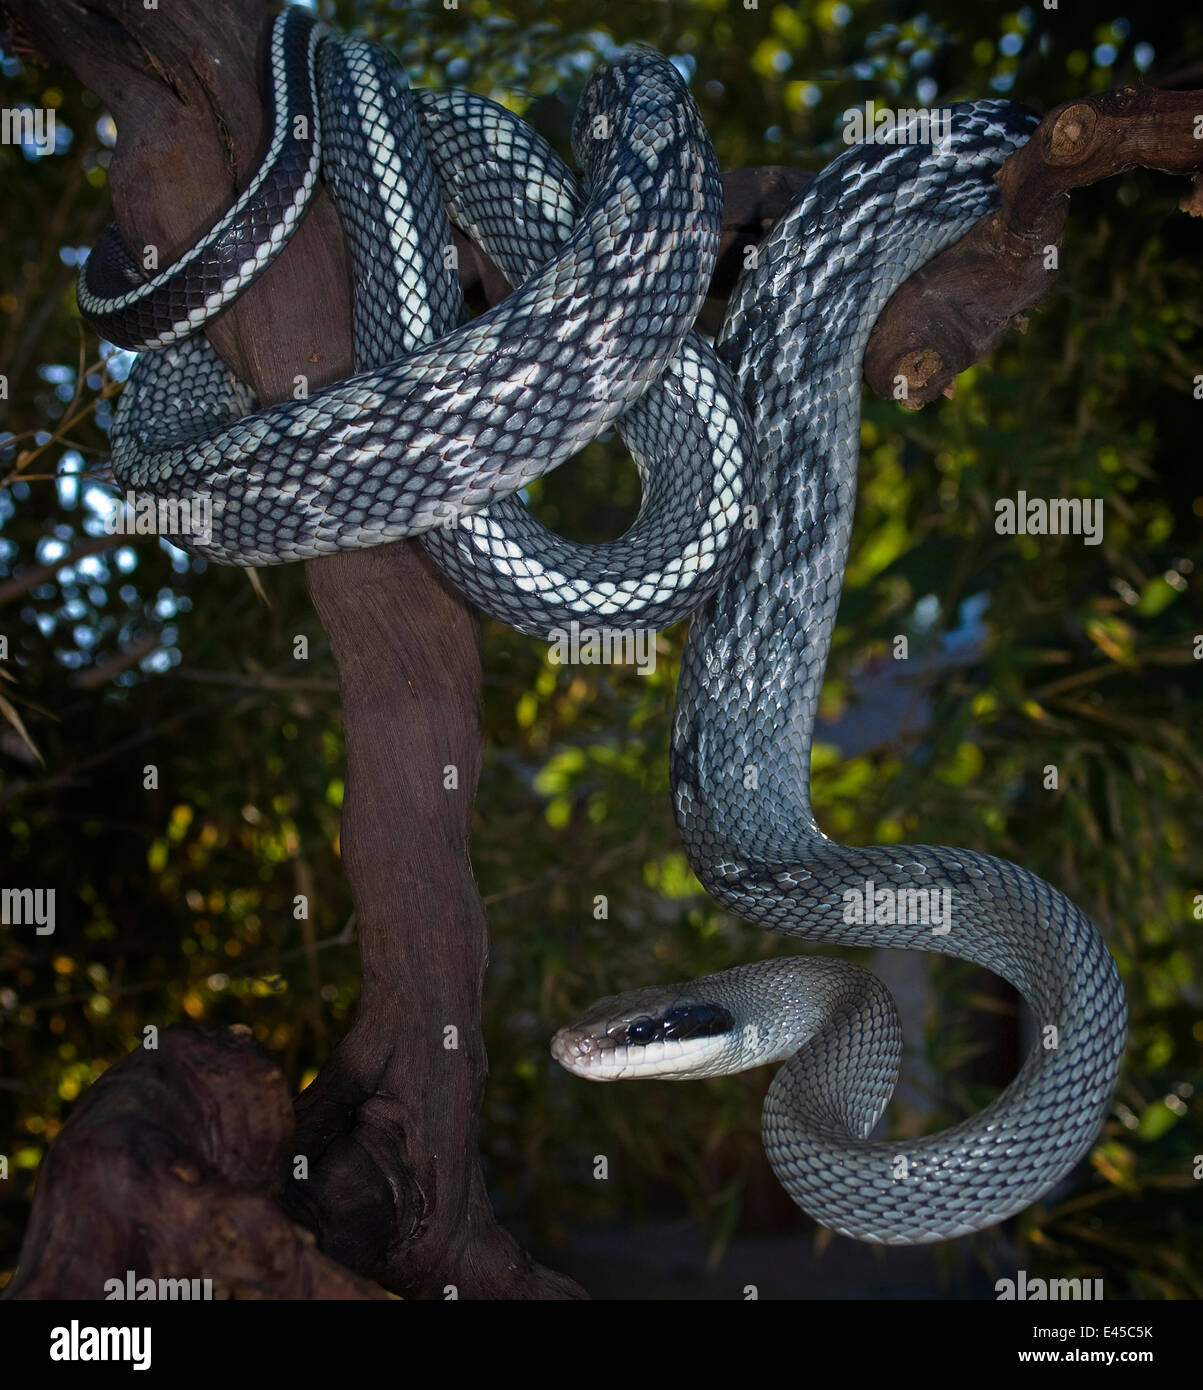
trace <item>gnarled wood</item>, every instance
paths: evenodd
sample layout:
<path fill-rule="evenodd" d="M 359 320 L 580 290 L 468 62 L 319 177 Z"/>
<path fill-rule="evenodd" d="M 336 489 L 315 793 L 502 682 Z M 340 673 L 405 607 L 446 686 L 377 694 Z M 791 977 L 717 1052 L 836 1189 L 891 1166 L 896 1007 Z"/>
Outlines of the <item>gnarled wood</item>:
<path fill-rule="evenodd" d="M 1057 261 L 1047 253 L 1060 245 L 1069 208 L 1069 192 L 1138 166 L 1196 178 L 1195 189 L 1182 199 L 1181 209 L 1200 215 L 1197 177 L 1203 169 L 1203 144 L 1193 133 L 1203 106 L 1203 92 L 1177 92 L 1143 88 L 1122 88 L 1066 103 L 1048 113 L 1027 143 L 1007 159 L 994 178 L 1002 193 L 1002 206 L 900 287 L 875 325 L 866 349 L 864 368 L 867 383 L 879 396 L 893 396 L 896 377 L 907 378 L 907 407 L 917 408 L 950 391 L 956 374 L 991 354 L 1010 327 L 1022 323 L 1022 314 L 1051 290 Z"/>
<path fill-rule="evenodd" d="M 110 1069 L 88 1089 L 44 1160 L 17 1271 L 4 1296 L 17 1299 L 104 1299 L 107 1280 L 210 1279 L 212 1298 L 383 1299 L 389 1295 L 317 1251 L 312 1233 L 286 1219 L 278 1202 L 293 1156 L 293 1117 L 285 1077 L 259 1050 L 248 1028 L 213 1030 L 187 1026 L 165 1030 L 154 1048 L 139 1048 Z"/>

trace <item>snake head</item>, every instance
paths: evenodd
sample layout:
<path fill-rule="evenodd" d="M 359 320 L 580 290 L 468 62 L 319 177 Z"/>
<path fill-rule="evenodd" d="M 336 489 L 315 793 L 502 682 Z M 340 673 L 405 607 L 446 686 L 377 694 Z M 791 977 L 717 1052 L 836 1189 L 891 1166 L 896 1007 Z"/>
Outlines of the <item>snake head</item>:
<path fill-rule="evenodd" d="M 684 1079 L 724 1073 L 726 1059 L 738 1040 L 736 1020 L 727 1008 L 690 988 L 652 988 L 636 990 L 601 1000 L 570 1026 L 560 1030 L 552 1040 L 551 1052 L 556 1061 L 574 1074 L 597 1081 L 644 1078 Z"/>

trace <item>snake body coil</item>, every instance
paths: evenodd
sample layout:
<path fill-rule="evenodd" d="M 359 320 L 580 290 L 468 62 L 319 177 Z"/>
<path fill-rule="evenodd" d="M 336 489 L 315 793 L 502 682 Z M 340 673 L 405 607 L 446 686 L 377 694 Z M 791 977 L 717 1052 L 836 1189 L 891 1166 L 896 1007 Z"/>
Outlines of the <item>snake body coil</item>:
<path fill-rule="evenodd" d="M 572 456 L 648 390 L 680 348 L 704 298 L 717 252 L 721 197 L 717 166 L 695 106 L 673 65 L 644 49 L 603 68 L 585 90 L 574 126 L 574 148 L 590 179 L 591 195 L 553 256 L 499 307 L 398 358 L 298 400 L 257 411 L 202 340 L 175 338 L 224 308 L 232 273 L 225 244 L 232 239 L 245 254 L 245 219 L 258 226 L 258 208 L 223 219 L 201 245 L 138 291 L 127 288 L 135 258 L 126 250 L 105 266 L 120 238 L 110 232 L 85 266 L 79 289 L 80 306 L 123 346 L 164 348 L 141 356 L 113 430 L 112 467 L 121 486 L 163 499 L 206 499 L 212 513 L 212 535 L 190 548 L 223 562 L 265 564 L 371 545 L 453 526 L 515 492 Z M 304 11 L 288 10 L 277 21 L 271 45 L 276 110 L 296 111 L 296 90 L 317 89 L 313 118 L 288 169 L 306 168 L 319 137 L 328 151 L 358 147 L 363 170 L 326 158 L 327 177 L 345 193 L 339 208 L 351 238 L 383 210 L 392 254 L 357 286 L 360 361 L 373 361 L 369 309 L 410 316 L 415 339 L 453 292 L 452 243 L 425 159 L 411 170 L 398 153 L 414 123 L 403 72 L 383 50 L 324 37 Z M 702 456 L 711 476 L 701 497 L 677 494 L 669 509 L 686 554 L 659 556 L 671 572 L 653 571 L 638 597 L 660 622 L 685 615 L 734 556 L 738 495 L 750 433 L 746 412 L 728 374 L 699 339 L 692 343 L 709 365 L 684 381 L 701 399 L 680 393 L 644 432 L 679 449 L 697 434 L 688 417 L 703 405 L 721 434 L 718 450 Z M 178 304 L 173 288 L 187 272 L 207 295 L 193 312 Z M 628 578 L 602 557 L 590 577 L 593 594 Z M 241 261 L 243 288 L 271 259 L 266 249 Z M 553 572 L 549 589 L 571 607 L 572 577 Z M 494 198 L 493 218 L 518 214 L 531 197 L 507 208 Z M 275 229 L 266 239 L 273 255 L 285 242 Z M 283 190 L 274 199 L 292 207 L 300 193 Z M 97 288 L 116 281 L 122 291 L 103 298 Z M 410 189 L 427 195 L 410 205 Z"/>
<path fill-rule="evenodd" d="M 678 821 L 692 867 L 706 888 L 741 917 L 775 931 L 816 941 L 941 951 L 985 966 L 1017 985 L 1034 1012 L 1040 1038 L 1012 1085 L 984 1111 L 945 1133 L 902 1144 L 868 1140 L 897 1079 L 902 1040 L 891 997 L 874 977 L 847 963 L 808 957 L 760 962 L 685 985 L 637 990 L 600 1003 L 553 1041 L 553 1055 L 586 1077 L 715 1075 L 782 1060 L 765 1102 L 764 1139 L 774 1170 L 799 1204 L 829 1227 L 866 1240 L 911 1243 L 955 1236 L 999 1221 L 1050 1189 L 1087 1151 L 1107 1111 L 1124 1043 L 1125 1009 L 1116 969 L 1094 926 L 1067 898 L 1022 868 L 973 852 L 921 846 L 840 847 L 820 833 L 809 806 L 809 764 L 817 702 L 842 585 L 856 489 L 861 357 L 875 317 L 899 283 L 996 205 L 991 173 L 1030 133 L 1032 117 L 995 100 L 953 108 L 950 137 L 934 145 L 856 146 L 823 170 L 775 228 L 734 294 L 717 351 L 689 331 L 714 266 L 721 200 L 715 164 L 693 102 L 669 63 L 643 49 L 606 68 L 587 87 L 573 139 L 590 184 L 587 199 L 546 143 L 502 108 L 464 92 L 409 94 L 397 63 L 375 46 L 329 38 L 299 11 L 287 11 L 273 30 L 274 134 L 263 169 L 227 215 L 189 256 L 148 282 L 112 235 L 85 268 L 80 305 L 117 341 L 142 348 L 113 430 L 114 470 L 123 486 L 213 501 L 214 535 L 195 549 L 226 562 L 263 564 L 417 535 L 471 598 L 512 625 L 536 634 L 576 617 L 655 627 L 693 611 L 678 692 L 671 770 Z M 258 274 L 284 242 L 314 184 L 318 162 L 336 198 L 356 266 L 356 376 L 304 399 L 260 411 L 195 331 Z M 537 526 L 515 494 L 618 419 L 644 478 L 644 508 L 628 535 L 603 547 L 575 546 Z M 520 287 L 491 313 L 465 323 L 444 206 Z M 947 930 L 892 909 L 886 920 L 856 920 L 849 903 L 947 893 Z M 309 114 L 312 135 L 293 149 L 280 114 Z"/>

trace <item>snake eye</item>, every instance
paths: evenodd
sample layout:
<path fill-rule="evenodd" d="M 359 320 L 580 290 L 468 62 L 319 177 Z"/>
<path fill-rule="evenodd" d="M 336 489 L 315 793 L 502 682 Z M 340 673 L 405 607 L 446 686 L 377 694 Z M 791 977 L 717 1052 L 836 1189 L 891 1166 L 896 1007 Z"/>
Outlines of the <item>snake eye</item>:
<path fill-rule="evenodd" d="M 627 1028 L 627 1042 L 637 1044 L 643 1044 L 652 1040 L 657 1036 L 658 1024 L 656 1020 L 651 1018 L 641 1018 L 630 1023 Z"/>

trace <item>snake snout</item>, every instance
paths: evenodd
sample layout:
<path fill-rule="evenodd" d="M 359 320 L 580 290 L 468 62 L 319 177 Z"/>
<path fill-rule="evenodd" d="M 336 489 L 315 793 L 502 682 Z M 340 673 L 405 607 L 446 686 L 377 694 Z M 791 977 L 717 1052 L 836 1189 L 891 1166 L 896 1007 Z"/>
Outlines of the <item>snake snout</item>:
<path fill-rule="evenodd" d="M 600 1053 L 600 1049 L 595 1043 L 593 1036 L 574 1027 L 568 1027 L 557 1032 L 551 1042 L 551 1055 L 561 1066 L 577 1075 L 593 1076 L 597 1079 L 609 1079 L 598 1073 L 590 1073 L 590 1064 Z"/>

